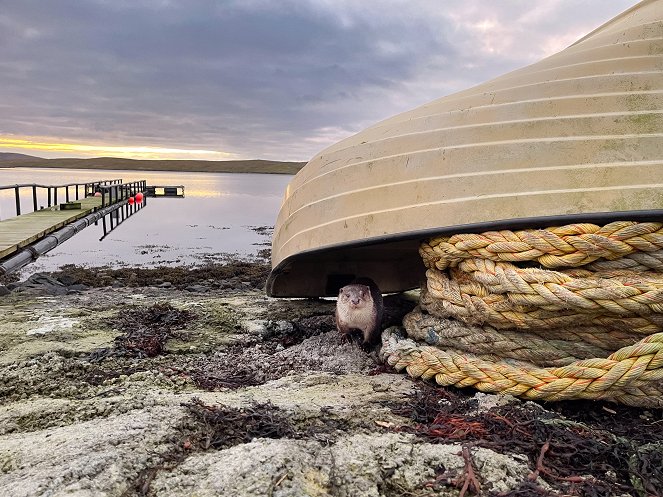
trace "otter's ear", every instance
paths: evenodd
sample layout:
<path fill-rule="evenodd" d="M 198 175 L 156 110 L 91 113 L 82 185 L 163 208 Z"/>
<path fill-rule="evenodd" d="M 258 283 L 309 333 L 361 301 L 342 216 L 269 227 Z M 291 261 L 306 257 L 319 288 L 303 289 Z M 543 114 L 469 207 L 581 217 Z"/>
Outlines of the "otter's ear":
<path fill-rule="evenodd" d="M 340 288 L 339 290 L 339 294 L 337 295 L 341 296 L 343 293 L 343 288 Z"/>

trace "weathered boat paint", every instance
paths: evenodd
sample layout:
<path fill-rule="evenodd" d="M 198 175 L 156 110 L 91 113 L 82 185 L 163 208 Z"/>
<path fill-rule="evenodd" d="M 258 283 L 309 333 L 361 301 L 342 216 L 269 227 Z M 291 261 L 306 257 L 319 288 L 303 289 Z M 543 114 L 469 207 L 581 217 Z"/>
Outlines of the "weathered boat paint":
<path fill-rule="evenodd" d="M 291 180 L 275 228 L 272 252 L 273 269 L 266 290 L 272 296 L 311 296 L 332 295 L 353 276 L 370 276 L 385 292 L 417 287 L 424 274 L 417 250 L 420 241 L 430 235 L 521 226 L 544 226 L 577 221 L 663 218 L 663 0 L 647 0 L 624 12 L 564 50 L 544 60 L 469 89 L 439 99 L 379 123 L 320 152 Z"/>

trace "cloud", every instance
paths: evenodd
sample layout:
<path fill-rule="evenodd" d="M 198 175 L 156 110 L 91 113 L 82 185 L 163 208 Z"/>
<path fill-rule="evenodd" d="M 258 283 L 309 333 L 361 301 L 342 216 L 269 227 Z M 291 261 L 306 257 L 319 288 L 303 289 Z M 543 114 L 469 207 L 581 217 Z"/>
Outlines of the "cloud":
<path fill-rule="evenodd" d="M 367 2 L 344 0 L 244 0 L 226 1 L 204 0 L 86 0 L 5 0 L 0 15 L 0 134 L 49 137 L 55 142 L 93 142 L 113 146 L 142 146 L 219 151 L 249 158 L 306 160 L 322 148 L 381 119 L 535 61 L 562 48 L 629 6 L 630 2 L 551 0 L 545 2 L 469 0 L 447 2 L 390 0 Z"/>

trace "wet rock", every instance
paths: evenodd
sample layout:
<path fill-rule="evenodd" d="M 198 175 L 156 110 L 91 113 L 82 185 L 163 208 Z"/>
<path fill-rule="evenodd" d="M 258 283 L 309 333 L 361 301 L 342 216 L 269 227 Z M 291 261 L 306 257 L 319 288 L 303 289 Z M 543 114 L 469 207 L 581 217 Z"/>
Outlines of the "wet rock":
<path fill-rule="evenodd" d="M 69 290 L 79 291 L 80 292 L 88 290 L 90 288 L 87 285 L 78 283 L 79 284 L 74 284 L 69 286 Z"/>
<path fill-rule="evenodd" d="M 191 292 L 204 293 L 209 292 L 210 288 L 204 285 L 190 285 L 185 288 L 186 291 Z"/>
<path fill-rule="evenodd" d="M 0 297 L 3 296 L 9 295 L 11 292 L 11 290 L 5 286 L 4 285 L 0 285 Z"/>
<path fill-rule="evenodd" d="M 78 281 L 73 275 L 68 274 L 64 274 L 56 278 L 61 283 L 66 286 L 71 286 L 79 282 Z"/>
<path fill-rule="evenodd" d="M 32 295 L 65 295 L 67 292 L 67 287 L 55 278 L 47 274 L 41 273 L 36 273 L 28 278 L 27 280 L 16 287 L 16 291 L 23 293 L 28 293 Z"/>
<path fill-rule="evenodd" d="M 68 287 L 68 293 L 72 293 L 79 294 L 83 292 L 87 291 L 91 288 L 89 286 L 82 284 L 75 284 Z"/>

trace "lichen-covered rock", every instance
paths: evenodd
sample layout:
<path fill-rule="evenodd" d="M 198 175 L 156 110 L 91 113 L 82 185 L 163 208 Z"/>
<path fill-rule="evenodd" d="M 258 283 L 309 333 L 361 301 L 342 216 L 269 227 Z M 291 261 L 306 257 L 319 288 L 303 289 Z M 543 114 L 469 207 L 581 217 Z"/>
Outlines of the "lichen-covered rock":
<path fill-rule="evenodd" d="M 213 497 L 221 495 L 232 495 L 236 497 L 259 497 L 270 495 L 282 497 L 291 496 L 330 497 L 330 469 L 333 464 L 330 451 L 317 442 L 285 439 L 281 440 L 260 439 L 253 442 L 236 446 L 222 451 L 193 455 L 181 464 L 173 471 L 160 473 L 150 487 L 157 497 L 187 497 L 193 495 L 200 497 Z"/>
<path fill-rule="evenodd" d="M 562 494 L 573 491 L 609 495 L 626 488 L 651 493 L 663 483 L 660 431 L 661 413 L 609 406 L 555 412 L 551 407 L 507 397 L 438 388 L 390 370 L 354 343 L 342 343 L 333 323 L 334 302 L 325 300 L 274 300 L 255 290 L 226 289 L 207 280 L 208 293 L 188 292 L 184 270 L 174 288 L 139 287 L 93 288 L 80 293 L 46 297 L 13 292 L 0 302 L 0 495 L 23 496 L 238 496 L 457 496 L 472 466 L 483 495 L 553 491 Z M 394 296 L 385 299 L 390 322 L 397 322 L 409 306 Z M 574 459 L 566 449 L 574 446 Z M 544 453 L 541 467 L 535 461 Z M 548 439 L 552 449 L 543 450 Z"/>
<path fill-rule="evenodd" d="M 162 455 L 174 450 L 178 431 L 186 422 L 185 410 L 180 407 L 171 406 L 139 410 L 107 418 L 90 420 L 72 425 L 25 433 L 0 436 L 0 459 L 3 469 L 0 473 L 0 487 L 2 494 L 14 497 L 30 497 L 40 495 L 55 495 L 74 494 L 80 496 L 121 495 L 130 488 L 132 483 L 142 470 L 152 467 L 162 459 Z"/>
<path fill-rule="evenodd" d="M 191 456 L 173 471 L 160 473 L 151 487 L 157 496 L 200 496 L 232 495 L 236 497 L 258 497 L 266 495 L 285 497 L 346 497 L 363 496 L 378 497 L 398 491 L 402 493 L 422 491 L 428 482 L 433 484 L 442 467 L 448 475 L 463 475 L 464 463 L 460 445 L 419 444 L 413 436 L 394 434 L 359 434 L 343 437 L 329 447 L 315 442 L 287 439 L 277 440 L 261 439 L 220 451 Z M 487 449 L 478 449 L 472 454 L 486 488 L 498 492 L 505 492 L 518 486 L 529 473 L 526 459 L 509 457 Z M 448 495 L 456 495 L 456 491 L 450 488 Z"/>

